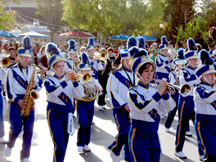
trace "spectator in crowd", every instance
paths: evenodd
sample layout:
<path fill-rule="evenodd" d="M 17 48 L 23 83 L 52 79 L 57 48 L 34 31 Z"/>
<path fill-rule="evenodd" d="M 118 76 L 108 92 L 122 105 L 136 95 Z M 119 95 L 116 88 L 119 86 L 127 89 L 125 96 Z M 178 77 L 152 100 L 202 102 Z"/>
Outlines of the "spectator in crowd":
<path fill-rule="evenodd" d="M 208 47 L 210 56 L 213 54 L 214 48 L 213 44 L 209 44 Z"/>
<path fill-rule="evenodd" d="M 178 52 L 181 47 L 182 49 L 182 43 L 178 42 L 176 42 L 175 46 L 176 54 Z"/>
<path fill-rule="evenodd" d="M 151 58 L 155 63 L 155 59 L 158 54 L 160 54 L 160 49 L 159 51 L 158 46 L 156 42 L 155 41 L 152 45 L 153 55 Z"/>

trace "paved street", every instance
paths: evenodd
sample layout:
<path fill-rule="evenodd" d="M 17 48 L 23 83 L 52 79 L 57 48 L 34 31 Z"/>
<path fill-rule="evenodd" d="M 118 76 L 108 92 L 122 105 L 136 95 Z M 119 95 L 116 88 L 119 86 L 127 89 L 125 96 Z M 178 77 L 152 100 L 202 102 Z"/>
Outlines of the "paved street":
<path fill-rule="evenodd" d="M 77 132 L 72 136 L 69 140 L 67 151 L 65 158 L 65 162 L 85 162 L 111 162 L 110 152 L 107 148 L 108 145 L 112 143 L 117 132 L 114 120 L 112 115 L 112 111 L 109 106 L 109 101 L 107 100 L 107 106 L 105 111 L 97 111 L 97 103 L 95 106 L 95 112 L 94 121 L 95 123 L 92 127 L 92 133 L 90 146 L 92 151 L 89 153 L 78 153 L 76 144 Z M 53 146 L 50 135 L 46 118 L 46 96 L 44 88 L 40 93 L 40 99 L 36 101 L 36 117 L 33 137 L 32 142 L 30 161 L 34 162 L 51 162 L 53 153 Z M 166 122 L 164 118 L 161 119 L 159 131 L 161 143 L 162 151 L 161 162 L 180 162 L 184 161 L 174 156 L 175 133 L 177 122 L 177 118 L 176 116 L 171 129 L 171 133 L 166 133 L 163 123 Z M 190 123 L 190 127 L 194 137 L 186 137 L 186 142 L 184 146 L 184 151 L 188 158 L 189 159 L 183 160 L 186 162 L 190 162 L 199 161 L 197 143 L 195 134 L 194 129 L 192 123 Z M 13 148 L 11 157 L 7 159 L 4 155 L 5 145 L 0 145 L 0 162 L 19 162 L 20 157 L 20 153 L 22 142 L 22 133 L 17 140 L 14 148 Z M 9 130 L 8 115 L 8 109 L 6 104 L 4 109 L 5 139 L 7 139 Z M 121 161 L 124 161 L 123 156 L 123 150 L 121 153 Z M 76 118 L 73 119 L 76 121 Z M 77 130 L 77 123 L 76 128 Z"/>

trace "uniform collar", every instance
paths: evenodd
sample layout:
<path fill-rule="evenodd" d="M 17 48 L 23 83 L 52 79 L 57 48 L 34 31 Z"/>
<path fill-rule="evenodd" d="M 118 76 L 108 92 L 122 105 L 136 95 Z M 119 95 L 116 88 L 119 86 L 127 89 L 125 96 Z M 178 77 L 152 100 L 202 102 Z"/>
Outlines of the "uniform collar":
<path fill-rule="evenodd" d="M 208 83 L 204 82 L 200 82 L 200 84 L 212 87 L 214 86 L 214 84 L 212 85 Z"/>
<path fill-rule="evenodd" d="M 65 76 L 63 74 L 60 78 L 54 74 L 53 76 L 58 79 L 60 80 L 61 79 Z"/>
<path fill-rule="evenodd" d="M 125 71 L 129 72 L 133 72 L 132 71 L 122 65 L 122 67 Z"/>
<path fill-rule="evenodd" d="M 139 80 L 138 85 L 146 89 L 150 88 L 149 87 L 149 83 L 147 86 L 145 85 L 140 81 Z"/>
<path fill-rule="evenodd" d="M 196 68 L 197 67 L 193 68 L 189 66 L 186 67 L 192 70 L 195 70 Z"/>

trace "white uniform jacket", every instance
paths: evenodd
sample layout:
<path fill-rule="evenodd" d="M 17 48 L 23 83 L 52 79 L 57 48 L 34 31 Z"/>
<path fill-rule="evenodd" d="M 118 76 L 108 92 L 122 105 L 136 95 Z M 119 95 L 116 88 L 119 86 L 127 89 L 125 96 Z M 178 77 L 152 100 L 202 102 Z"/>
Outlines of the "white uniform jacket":
<path fill-rule="evenodd" d="M 194 91 L 194 95 L 195 109 L 196 114 L 211 115 L 216 115 L 216 84 L 214 84 L 213 88 L 212 86 L 206 83 L 200 82 L 196 87 Z"/>
<path fill-rule="evenodd" d="M 13 102 L 17 102 L 20 100 L 19 95 L 25 95 L 27 88 L 28 85 L 31 78 L 34 67 L 32 66 L 28 66 L 25 68 L 22 67 L 18 64 L 16 64 L 8 69 L 5 77 L 4 84 L 5 90 L 7 94 L 9 99 Z M 36 71 L 35 74 L 34 79 L 36 82 L 36 87 L 33 89 L 37 91 L 38 91 L 42 89 L 42 80 L 38 77 Z"/>
<path fill-rule="evenodd" d="M 133 119 L 149 122 L 158 122 L 160 118 L 159 119 L 159 114 L 162 112 L 166 113 L 170 111 L 175 108 L 176 104 L 172 98 L 167 92 L 166 94 L 161 96 L 157 91 L 158 90 L 150 85 L 146 86 L 142 83 L 140 82 L 139 81 L 137 85 L 132 87 L 128 92 L 127 98 L 130 109 L 130 118 Z"/>
<path fill-rule="evenodd" d="M 190 87 L 190 92 L 188 96 L 193 96 L 194 88 L 197 83 L 199 83 L 199 80 L 196 75 L 194 69 L 190 68 L 192 67 L 186 66 L 188 67 L 183 68 L 180 72 L 179 76 L 180 86 L 182 86 L 186 84 L 188 84 Z"/>
<path fill-rule="evenodd" d="M 116 108 L 125 107 L 128 101 L 127 100 L 127 93 L 129 88 L 133 86 L 133 84 L 136 84 L 137 82 L 137 77 L 129 70 L 121 66 L 116 70 L 112 72 L 108 79 L 107 86 L 107 92 L 109 99 L 112 108 Z"/>
<path fill-rule="evenodd" d="M 67 82 L 65 81 L 66 77 L 64 74 L 61 78 L 59 78 L 55 75 L 51 76 L 48 76 L 45 81 L 44 84 L 46 88 L 47 94 L 47 101 L 56 104 L 66 106 L 72 106 L 73 104 L 73 98 L 82 98 L 84 95 L 84 91 L 82 85 L 77 82 L 78 81 L 73 82 L 70 80 Z"/>

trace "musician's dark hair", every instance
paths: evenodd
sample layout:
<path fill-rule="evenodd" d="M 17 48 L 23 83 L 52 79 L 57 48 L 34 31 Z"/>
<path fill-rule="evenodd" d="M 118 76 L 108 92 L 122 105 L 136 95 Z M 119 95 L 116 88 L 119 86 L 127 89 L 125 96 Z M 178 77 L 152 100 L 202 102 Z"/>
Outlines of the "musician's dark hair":
<path fill-rule="evenodd" d="M 148 62 L 144 64 L 139 68 L 138 73 L 141 75 L 145 69 L 150 68 L 148 67 L 152 66 L 154 71 L 155 69 L 153 63 Z"/>

